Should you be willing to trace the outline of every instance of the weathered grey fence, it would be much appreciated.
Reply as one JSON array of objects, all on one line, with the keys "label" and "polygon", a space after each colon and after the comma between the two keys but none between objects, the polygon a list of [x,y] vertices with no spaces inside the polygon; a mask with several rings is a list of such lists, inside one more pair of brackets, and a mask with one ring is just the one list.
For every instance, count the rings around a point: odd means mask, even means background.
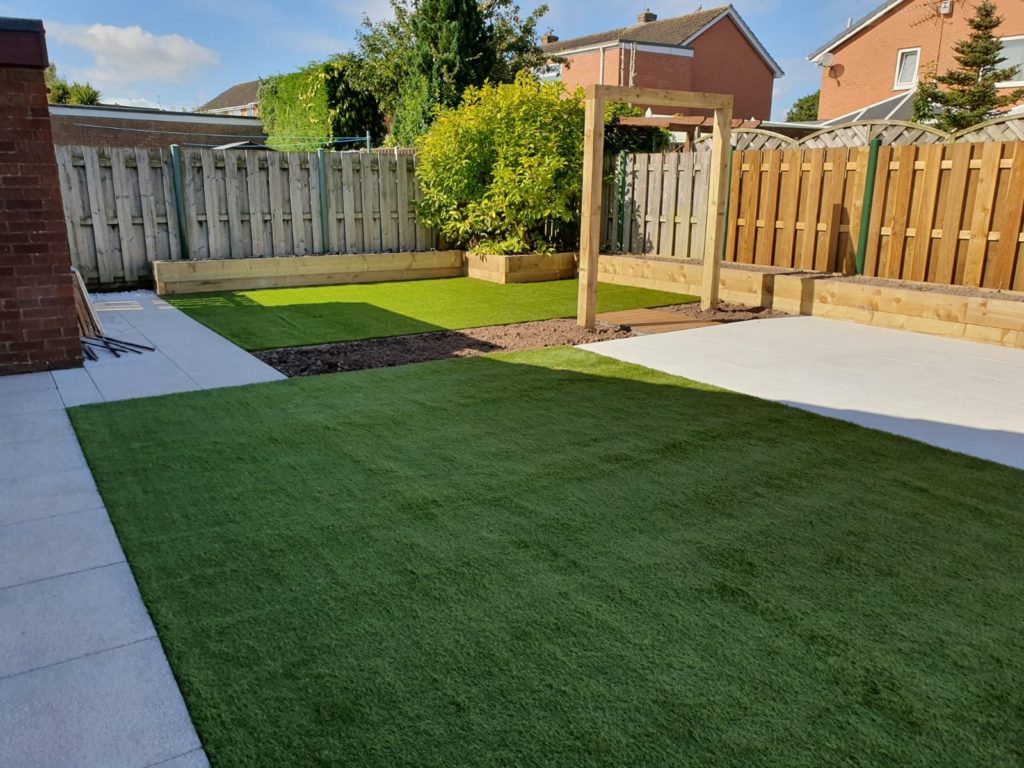
[{"label": "weathered grey fence", "polygon": [[412,202],[419,198],[414,156],[377,153],[289,153],[184,149],[179,156],[180,190],[174,180],[175,159],[168,150],[57,146],[57,156],[73,263],[91,285],[113,285],[148,280],[153,260],[240,258],[328,253],[367,253],[430,250],[436,246],[436,235],[418,223]]},{"label": "weathered grey fence", "polygon": [[701,258],[704,244],[709,190],[710,153],[630,154],[608,164],[603,198],[604,224],[602,238],[603,247],[610,250],[672,258],[690,258],[693,243],[695,257]]}]

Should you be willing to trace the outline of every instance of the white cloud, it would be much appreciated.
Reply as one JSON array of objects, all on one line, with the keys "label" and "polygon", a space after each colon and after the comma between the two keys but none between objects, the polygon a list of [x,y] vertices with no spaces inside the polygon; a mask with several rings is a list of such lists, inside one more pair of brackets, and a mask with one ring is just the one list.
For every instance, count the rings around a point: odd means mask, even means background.
[{"label": "white cloud", "polygon": [[220,63],[216,53],[190,39],[177,35],[156,35],[138,26],[122,27],[101,24],[85,25],[71,25],[48,21],[46,27],[50,35],[61,44],[80,48],[92,56],[92,66],[70,73],[86,79],[102,89],[115,85],[140,82],[161,83],[182,83],[196,73]]}]

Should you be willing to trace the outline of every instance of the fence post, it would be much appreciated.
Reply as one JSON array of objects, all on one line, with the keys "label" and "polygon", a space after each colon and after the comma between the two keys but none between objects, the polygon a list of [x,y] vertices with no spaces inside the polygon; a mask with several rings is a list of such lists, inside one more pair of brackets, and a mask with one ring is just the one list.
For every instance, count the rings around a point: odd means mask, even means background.
[{"label": "fence post", "polygon": [[734,155],[737,150],[730,145],[726,167],[726,187],[724,195],[724,211],[725,227],[724,225],[720,256],[720,260],[724,261],[726,257],[728,241],[730,233],[728,224],[730,215],[731,195]]},{"label": "fence post", "polygon": [[618,251],[622,251],[624,246],[623,241],[624,230],[625,200],[627,154],[625,151],[621,151],[618,158],[619,162],[618,173],[617,196],[617,219],[616,246]]},{"label": "fence post", "polygon": [[869,145],[869,152],[865,177],[865,184],[857,250],[855,260],[856,274],[864,274],[866,251],[873,205],[874,191],[881,138],[874,138]]},{"label": "fence post", "polygon": [[185,214],[185,206],[180,147],[178,144],[171,144],[170,153],[172,176],[172,185],[175,201],[174,201],[177,218],[182,260],[190,258],[190,249],[188,239],[188,229]]},{"label": "fence post", "polygon": [[368,151],[372,150],[372,144],[371,131],[367,129],[365,139],[367,152]]},{"label": "fence post", "polygon": [[327,192],[326,153],[325,149],[319,148],[317,152],[319,199],[320,225],[322,234],[323,252],[330,253],[329,236],[330,228],[328,218]]}]

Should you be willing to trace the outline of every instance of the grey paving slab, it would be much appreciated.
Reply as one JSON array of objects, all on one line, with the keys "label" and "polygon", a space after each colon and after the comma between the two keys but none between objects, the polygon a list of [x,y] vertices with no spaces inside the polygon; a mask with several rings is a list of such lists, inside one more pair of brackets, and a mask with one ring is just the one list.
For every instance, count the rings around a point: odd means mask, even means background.
[{"label": "grey paving slab", "polygon": [[113,565],[25,584],[0,590],[0,678],[29,671],[156,636],[127,563]]},{"label": "grey paving slab", "polygon": [[[0,498],[0,526],[36,519],[103,508],[103,503],[90,470],[85,466],[79,468],[59,471],[51,471],[5,480]],[[0,534],[0,553],[5,539]]]},{"label": "grey paving slab", "polygon": [[61,436],[50,438],[0,444],[0,481],[27,475],[46,474],[50,472],[80,468],[87,465],[76,439],[72,436]]},{"label": "grey paving slab", "polygon": [[15,523],[2,528],[2,544],[0,548],[0,588],[7,587],[117,563],[125,559],[105,509],[99,509]]},{"label": "grey paving slab", "polygon": [[810,317],[799,317],[734,324],[584,345],[583,349],[742,393],[771,400],[1023,469],[1024,463],[1024,351]]},{"label": "grey paving slab", "polygon": [[103,398],[89,373],[83,368],[53,371],[53,377],[65,407],[69,408],[81,405],[103,402]]},{"label": "grey paving slab", "polygon": [[[17,391],[0,396],[0,413],[12,415],[18,415],[50,410],[62,410],[65,406],[56,388]],[[9,377],[0,377],[1,381]]]},{"label": "grey paving slab", "polygon": [[54,410],[31,413],[10,413],[5,410],[0,410],[0,445],[24,442],[32,440],[66,438],[75,439],[74,431],[64,410]]},{"label": "grey paving slab", "polygon": [[21,768],[142,768],[179,758],[201,747],[158,640],[154,638],[0,680],[0,765]]},{"label": "grey paving slab", "polygon": [[149,768],[209,768],[210,763],[202,749],[196,750],[151,767]]},{"label": "grey paving slab", "polygon": [[11,395],[26,392],[36,392],[54,389],[54,384],[49,372],[41,372],[4,376],[0,376],[0,398],[5,398]]}]

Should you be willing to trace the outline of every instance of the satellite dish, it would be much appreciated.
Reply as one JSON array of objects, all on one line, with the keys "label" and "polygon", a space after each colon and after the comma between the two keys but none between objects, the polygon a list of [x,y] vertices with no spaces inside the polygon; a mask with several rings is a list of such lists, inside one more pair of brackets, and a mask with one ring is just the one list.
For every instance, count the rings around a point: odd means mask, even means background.
[{"label": "satellite dish", "polygon": [[818,61],[819,65],[826,68],[830,68],[834,63],[835,57],[831,52],[826,52],[819,57]]}]

